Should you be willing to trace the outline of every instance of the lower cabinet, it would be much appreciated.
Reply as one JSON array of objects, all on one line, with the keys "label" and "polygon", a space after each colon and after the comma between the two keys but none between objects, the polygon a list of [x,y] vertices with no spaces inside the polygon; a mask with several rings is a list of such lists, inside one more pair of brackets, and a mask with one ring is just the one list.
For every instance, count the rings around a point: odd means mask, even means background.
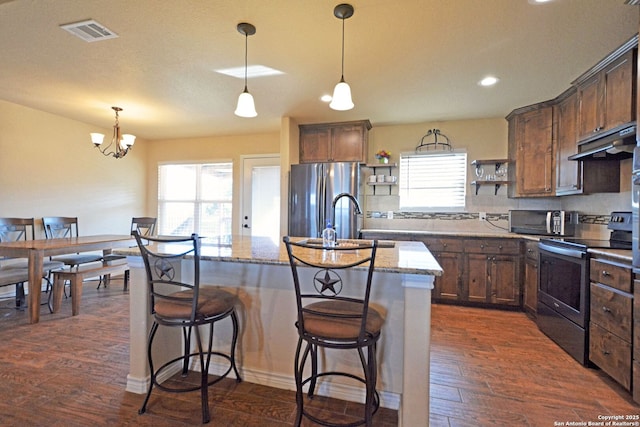
[{"label": "lower cabinet", "polygon": [[519,307],[521,303],[521,263],[520,242],[516,239],[489,238],[485,239],[453,238],[444,238],[426,237],[421,239],[439,262],[444,271],[443,276],[435,278],[433,300],[437,302],[455,302],[485,305]]},{"label": "lower cabinet", "polygon": [[630,292],[632,288],[632,272],[631,267],[612,260],[591,258],[590,275],[590,317],[589,340],[589,359],[625,388],[631,391],[632,367],[632,356],[633,296]]}]

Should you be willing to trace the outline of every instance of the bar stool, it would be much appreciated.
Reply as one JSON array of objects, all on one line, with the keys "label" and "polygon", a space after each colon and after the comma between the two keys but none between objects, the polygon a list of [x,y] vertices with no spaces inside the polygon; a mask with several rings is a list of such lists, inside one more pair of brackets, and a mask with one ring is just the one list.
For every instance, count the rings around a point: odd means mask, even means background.
[{"label": "bar stool", "polygon": [[[148,360],[151,376],[150,387],[138,414],[145,414],[153,386],[168,392],[184,392],[200,390],[203,424],[210,422],[208,398],[208,387],[222,380],[233,370],[238,383],[242,380],[235,363],[235,352],[238,334],[238,321],[235,308],[238,301],[235,295],[218,287],[200,284],[200,239],[196,233],[188,237],[162,238],[147,236],[141,236],[138,230],[133,231],[143,259],[147,277],[153,322],[148,339]],[[153,341],[159,326],[182,328],[183,344],[182,355],[167,362],[155,370],[152,354]],[[174,367],[176,362],[181,362],[183,377],[187,376],[192,357],[199,361],[200,381],[199,385],[169,386],[159,382],[168,369]],[[233,328],[231,347],[229,354],[212,350],[214,323],[231,317]],[[220,376],[209,379],[209,368],[212,355],[224,359],[229,363],[227,370]],[[193,264],[193,283],[187,283],[175,276],[184,260]],[[200,326],[208,326],[208,341],[204,349],[200,330]],[[192,349],[191,341],[192,331],[195,336],[195,348]]]},{"label": "bar stool", "polygon": [[[310,244],[308,240],[294,242],[286,235],[283,239],[285,244],[293,277],[297,304],[297,328],[299,337],[295,355],[295,374],[297,411],[295,425],[300,426],[303,416],[320,425],[335,427],[371,426],[373,417],[379,406],[379,397],[376,390],[377,372],[376,349],[384,319],[382,315],[369,305],[369,301],[378,241],[366,241],[356,244],[345,244],[323,249],[322,244]],[[318,381],[331,376],[345,377],[365,385],[365,396],[364,414],[360,420],[338,424],[321,419],[306,408],[303,389],[308,384],[307,398],[313,398]],[[321,348],[357,351],[363,372],[361,377],[348,372],[328,371],[320,372],[318,360]],[[308,359],[311,363],[310,375],[305,378],[304,369]],[[330,361],[326,360],[322,366],[329,365]],[[358,267],[360,271],[347,271]]]}]

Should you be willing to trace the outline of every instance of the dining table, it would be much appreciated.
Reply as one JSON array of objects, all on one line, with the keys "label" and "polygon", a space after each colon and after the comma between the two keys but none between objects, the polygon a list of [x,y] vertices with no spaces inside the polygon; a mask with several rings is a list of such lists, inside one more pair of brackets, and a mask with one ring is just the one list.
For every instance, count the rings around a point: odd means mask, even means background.
[{"label": "dining table", "polygon": [[39,323],[41,294],[40,288],[43,276],[43,262],[45,257],[75,253],[97,251],[102,251],[104,256],[109,255],[114,248],[127,247],[135,244],[134,238],[130,235],[89,235],[84,236],[65,238],[39,239],[22,241],[0,242],[0,257],[27,258],[28,262],[29,291],[28,296],[28,320],[30,324]]}]

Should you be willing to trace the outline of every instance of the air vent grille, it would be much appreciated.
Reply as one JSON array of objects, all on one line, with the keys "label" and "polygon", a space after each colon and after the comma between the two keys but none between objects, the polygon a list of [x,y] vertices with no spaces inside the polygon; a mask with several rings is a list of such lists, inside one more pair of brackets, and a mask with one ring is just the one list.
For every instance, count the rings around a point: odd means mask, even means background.
[{"label": "air vent grille", "polygon": [[116,38],[118,37],[118,35],[93,19],[79,22],[62,25],[59,26],[63,29],[87,42],[92,42],[109,39]]}]

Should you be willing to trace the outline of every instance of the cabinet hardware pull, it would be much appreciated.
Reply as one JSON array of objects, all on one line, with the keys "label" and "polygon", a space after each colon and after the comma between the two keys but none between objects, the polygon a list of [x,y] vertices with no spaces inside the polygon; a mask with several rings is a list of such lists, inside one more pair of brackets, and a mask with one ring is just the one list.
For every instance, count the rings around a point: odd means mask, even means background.
[{"label": "cabinet hardware pull", "polygon": [[610,276],[610,273],[605,270],[603,270],[602,273],[603,276],[606,277]]},{"label": "cabinet hardware pull", "polygon": [[610,353],[609,351],[605,350],[602,351],[603,355],[609,355]]},{"label": "cabinet hardware pull", "polygon": [[503,249],[503,246],[501,245],[500,244],[498,248],[501,250]]},{"label": "cabinet hardware pull", "polygon": [[610,309],[605,306],[602,307],[602,308],[604,312],[611,312],[611,309]]}]

